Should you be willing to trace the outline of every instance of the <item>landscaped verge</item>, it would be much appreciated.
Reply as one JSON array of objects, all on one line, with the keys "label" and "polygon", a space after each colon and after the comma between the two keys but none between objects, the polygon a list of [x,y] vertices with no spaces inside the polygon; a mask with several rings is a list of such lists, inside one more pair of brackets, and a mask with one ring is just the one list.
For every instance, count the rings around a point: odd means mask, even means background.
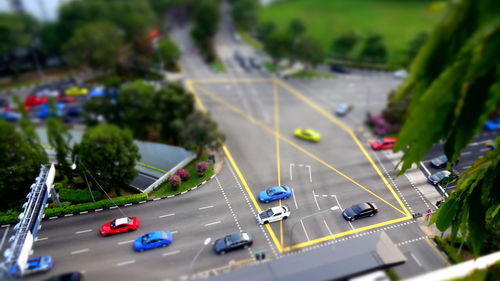
[{"label": "landscaped verge", "polygon": [[336,76],[335,75],[328,73],[320,72],[312,70],[304,70],[297,72],[289,76],[290,78],[301,79],[307,79],[322,78],[324,79],[333,78]]}]

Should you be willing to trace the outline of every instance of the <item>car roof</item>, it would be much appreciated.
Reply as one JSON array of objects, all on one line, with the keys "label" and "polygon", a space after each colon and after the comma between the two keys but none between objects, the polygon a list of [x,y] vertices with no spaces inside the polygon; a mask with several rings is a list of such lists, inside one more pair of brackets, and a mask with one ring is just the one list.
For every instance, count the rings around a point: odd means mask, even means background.
[{"label": "car roof", "polygon": [[121,218],[115,219],[115,224],[116,226],[124,224],[128,224],[128,217],[125,217]]},{"label": "car roof", "polygon": [[394,142],[398,139],[395,137],[385,137],[387,138],[383,138],[381,139],[385,142]]},{"label": "car roof", "polygon": [[352,206],[353,210],[355,206],[356,207],[363,209],[364,210],[373,208],[366,202],[362,202],[364,203],[359,203]]},{"label": "car roof", "polygon": [[283,210],[284,209],[280,206],[276,206],[276,207],[269,208],[274,212],[272,213],[282,212]]}]

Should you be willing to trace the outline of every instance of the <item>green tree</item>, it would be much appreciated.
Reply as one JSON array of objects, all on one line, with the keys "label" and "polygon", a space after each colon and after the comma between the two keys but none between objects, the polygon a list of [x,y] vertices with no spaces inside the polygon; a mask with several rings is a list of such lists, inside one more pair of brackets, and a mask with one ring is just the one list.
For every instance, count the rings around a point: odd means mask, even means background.
[{"label": "green tree", "polygon": [[[410,70],[410,75],[392,100],[399,100],[410,97],[411,102],[406,114],[406,119],[395,146],[396,151],[406,150],[402,160],[401,174],[410,168],[413,163],[418,163],[437,142],[444,141],[444,149],[451,165],[456,162],[462,150],[481,130],[490,113],[500,106],[500,61],[497,53],[500,48],[500,25],[498,21],[500,6],[496,0],[464,0],[451,3],[451,11],[433,32],[413,63]],[[500,185],[499,154],[500,139],[496,139],[497,148],[487,153],[462,174],[456,189],[441,206],[431,220],[442,232],[451,227],[453,237],[459,232],[469,241],[475,255],[479,254],[482,246],[488,242],[484,239],[487,222],[497,226],[500,219],[500,201],[498,189]]]},{"label": "green tree", "polygon": [[213,39],[217,32],[219,23],[220,14],[218,6],[214,1],[210,0],[202,0],[199,4],[195,6],[193,18],[193,28],[191,31],[191,35],[194,41],[197,45],[199,49],[205,60],[211,62],[215,60],[215,53],[213,47]]},{"label": "green tree", "polygon": [[143,34],[145,35],[138,36],[133,39],[131,44],[126,45],[125,47],[120,50],[120,55],[117,72],[124,76],[143,76],[149,73],[153,62],[155,51],[152,44],[151,38],[147,34]]},{"label": "green tree", "polygon": [[118,51],[123,43],[122,36],[119,29],[114,24],[107,22],[95,22],[84,25],[77,29],[72,37],[64,46],[64,50],[70,63],[75,66],[88,65],[94,68],[109,68],[116,64],[118,57]]},{"label": "green tree", "polygon": [[149,139],[150,131],[154,129],[158,119],[155,115],[155,112],[159,111],[157,102],[155,98],[156,94],[153,86],[142,81],[136,81],[122,88],[118,97],[118,107],[120,110],[120,121],[123,127],[129,128],[133,133],[135,137],[144,140]]},{"label": "green tree", "polygon": [[195,151],[199,154],[205,149],[218,149],[225,139],[224,135],[218,130],[217,125],[208,114],[198,111],[193,111],[182,123],[177,124],[182,127],[180,131],[180,136],[185,147]]},{"label": "green tree", "polygon": [[257,25],[256,32],[256,38],[259,40],[264,43],[270,36],[271,35],[275,32],[276,28],[276,24],[273,22],[262,22]]},{"label": "green tree", "polygon": [[120,195],[120,188],[126,186],[134,179],[137,174],[135,168],[136,162],[140,157],[137,146],[134,142],[131,131],[123,130],[114,125],[102,124],[95,127],[88,128],[85,132],[82,138],[81,143],[76,146],[75,150],[79,158],[79,163],[83,164],[83,168],[93,176],[106,192],[108,192],[114,189],[117,195]]},{"label": "green tree", "polygon": [[358,33],[352,31],[343,34],[334,40],[332,44],[332,50],[334,54],[334,55],[342,57],[348,57],[360,39]]},{"label": "green tree", "polygon": [[254,28],[258,21],[258,17],[260,8],[260,2],[257,0],[239,0],[233,1],[232,12],[232,17],[234,22],[235,22],[237,27],[247,31],[252,31]]},{"label": "green tree", "polygon": [[369,35],[365,40],[365,44],[360,54],[360,59],[366,61],[378,63],[385,63],[387,58],[387,51],[382,36],[377,34]]},{"label": "green tree", "polygon": [[40,144],[40,140],[38,134],[36,133],[36,129],[30,118],[25,110],[24,105],[22,101],[19,96],[14,96],[13,98],[15,106],[17,111],[21,113],[21,117],[19,121],[21,132],[24,138],[31,146],[33,150],[36,150],[36,154],[44,155],[44,162],[48,162],[46,154],[44,150]]},{"label": "green tree", "polygon": [[0,209],[6,209],[14,207],[21,203],[29,191],[31,185],[39,173],[41,164],[47,164],[47,156],[43,151],[38,149],[27,142],[25,137],[18,133],[13,125],[0,119],[0,195]]},{"label": "green tree", "polygon": [[177,70],[177,62],[179,59],[181,55],[181,53],[177,45],[169,38],[162,38],[159,43],[159,50],[161,54],[161,58],[163,59],[166,68],[172,70]]},{"label": "green tree", "polygon": [[416,56],[417,56],[418,52],[424,44],[427,39],[429,36],[426,32],[421,32],[416,35],[409,43],[408,54],[408,62],[411,63]]},{"label": "green tree", "polygon": [[297,43],[297,59],[304,63],[306,66],[306,68],[315,67],[319,64],[323,62],[325,57],[322,47],[319,42],[315,39],[311,37],[304,37]]},{"label": "green tree", "polygon": [[270,35],[264,43],[264,50],[278,63],[280,60],[289,56],[291,48],[289,47],[292,45],[290,37],[286,33],[282,32],[275,32]]},{"label": "green tree", "polygon": [[66,126],[62,123],[60,117],[57,116],[57,105],[54,99],[49,100],[50,106],[50,111],[52,112],[51,116],[47,119],[46,123],[47,127],[47,138],[50,144],[56,152],[57,166],[65,175],[72,179],[72,174],[68,157],[71,156],[71,149],[69,143],[71,139],[71,135],[68,130]]},{"label": "green tree", "polygon": [[306,27],[302,20],[298,19],[295,18],[290,21],[288,27],[288,33],[292,36],[290,37],[299,38],[305,34],[307,28]]}]

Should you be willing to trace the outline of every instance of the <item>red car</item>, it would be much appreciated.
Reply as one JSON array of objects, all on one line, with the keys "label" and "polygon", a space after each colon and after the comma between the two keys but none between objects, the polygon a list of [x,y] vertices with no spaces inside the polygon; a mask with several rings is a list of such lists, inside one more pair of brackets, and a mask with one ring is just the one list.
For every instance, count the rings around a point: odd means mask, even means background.
[{"label": "red car", "polygon": [[25,98],[24,102],[25,106],[37,106],[42,104],[46,104],[48,101],[47,97],[45,96],[32,95]]},{"label": "red car", "polygon": [[137,217],[122,217],[124,218],[119,218],[107,223],[103,224],[100,231],[102,236],[106,236],[111,235],[127,232],[136,230],[139,226],[139,221]]},{"label": "red car", "polygon": [[397,139],[398,138],[392,137],[387,137],[389,138],[384,138],[376,140],[371,142],[371,146],[373,150],[377,150],[392,149]]}]

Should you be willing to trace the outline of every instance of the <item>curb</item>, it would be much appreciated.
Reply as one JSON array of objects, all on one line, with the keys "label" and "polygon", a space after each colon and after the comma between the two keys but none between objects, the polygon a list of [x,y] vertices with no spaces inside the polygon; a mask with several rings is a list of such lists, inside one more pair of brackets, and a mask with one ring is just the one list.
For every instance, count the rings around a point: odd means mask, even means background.
[{"label": "curb", "polygon": [[[172,198],[187,193],[196,189],[200,187],[214,178],[217,175],[215,174],[210,177],[210,178],[195,186],[187,190],[180,193],[163,197],[151,199],[146,200],[134,203],[128,203],[120,205],[112,206],[104,208],[100,208],[92,210],[83,211],[75,213],[66,214],[62,214],[58,216],[46,217],[44,215],[43,221],[56,219],[66,217],[70,217],[76,215],[81,215],[93,213],[97,213],[101,211],[115,209],[119,207],[127,207],[135,205],[138,205],[155,201]],[[16,224],[5,224],[0,226],[0,228],[9,227]]]}]

